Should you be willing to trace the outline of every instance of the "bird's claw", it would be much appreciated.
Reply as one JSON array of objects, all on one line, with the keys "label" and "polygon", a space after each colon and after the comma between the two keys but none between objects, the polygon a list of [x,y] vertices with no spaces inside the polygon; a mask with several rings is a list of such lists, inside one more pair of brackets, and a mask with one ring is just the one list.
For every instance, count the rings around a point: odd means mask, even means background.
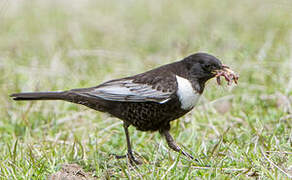
[{"label": "bird's claw", "polygon": [[185,156],[193,160],[194,158],[192,155],[182,150],[181,149],[181,153]]},{"label": "bird's claw", "polygon": [[132,153],[128,153],[125,155],[121,155],[111,154],[117,159],[121,159],[128,158],[129,161],[131,165],[138,165],[142,164],[142,162],[135,158],[133,154]]}]

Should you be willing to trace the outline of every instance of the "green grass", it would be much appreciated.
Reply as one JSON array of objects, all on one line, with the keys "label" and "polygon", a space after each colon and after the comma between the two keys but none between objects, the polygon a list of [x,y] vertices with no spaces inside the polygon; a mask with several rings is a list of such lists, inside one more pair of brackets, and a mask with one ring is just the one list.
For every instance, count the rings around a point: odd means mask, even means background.
[{"label": "green grass", "polygon": [[[236,1],[229,0],[171,1],[86,1],[13,1],[5,0],[0,2],[0,179],[43,179],[56,172],[66,163],[77,163],[86,171],[98,178],[153,179],[216,179],[244,179],[248,178],[271,179],[289,179],[283,171],[292,176],[292,117],[292,3],[287,0],[272,0],[262,1],[258,0]],[[214,54],[240,74],[239,85],[235,87],[217,86],[214,79],[209,82],[199,105],[189,114],[172,123],[171,133],[178,143],[200,160],[200,163],[193,162],[168,149],[164,139],[157,133],[139,132],[130,127],[133,148],[146,163],[136,168],[129,168],[126,160],[115,160],[110,153],[122,154],[126,153],[126,144],[121,121],[84,107],[64,102],[14,102],[8,97],[11,92],[59,90],[94,86],[107,80],[135,74],[176,60],[198,51]],[[220,109],[226,113],[219,113]]]}]

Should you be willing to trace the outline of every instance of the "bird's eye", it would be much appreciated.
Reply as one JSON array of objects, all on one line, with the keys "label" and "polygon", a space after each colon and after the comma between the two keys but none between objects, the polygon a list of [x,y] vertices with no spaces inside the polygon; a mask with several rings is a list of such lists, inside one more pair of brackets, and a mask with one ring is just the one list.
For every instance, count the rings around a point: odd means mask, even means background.
[{"label": "bird's eye", "polygon": [[207,64],[203,66],[204,70],[209,71],[211,67],[211,65],[209,64]]}]

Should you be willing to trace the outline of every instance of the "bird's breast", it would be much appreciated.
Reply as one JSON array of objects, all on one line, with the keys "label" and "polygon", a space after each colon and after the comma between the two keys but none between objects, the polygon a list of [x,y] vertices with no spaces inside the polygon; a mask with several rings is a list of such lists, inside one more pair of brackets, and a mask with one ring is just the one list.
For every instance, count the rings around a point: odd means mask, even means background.
[{"label": "bird's breast", "polygon": [[196,105],[199,100],[200,96],[201,96],[200,93],[196,92],[196,91],[192,86],[191,82],[188,80],[179,76],[176,76],[177,84],[178,84],[177,95],[179,98],[181,104],[181,108],[185,110],[188,110],[192,108]]}]

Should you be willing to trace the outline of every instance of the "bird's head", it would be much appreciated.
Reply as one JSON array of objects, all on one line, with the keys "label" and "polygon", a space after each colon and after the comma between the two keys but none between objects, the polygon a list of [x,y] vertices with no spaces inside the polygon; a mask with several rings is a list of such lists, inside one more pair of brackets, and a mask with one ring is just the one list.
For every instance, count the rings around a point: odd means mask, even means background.
[{"label": "bird's head", "polygon": [[183,61],[185,61],[188,71],[189,75],[193,78],[197,79],[200,81],[205,82],[210,79],[216,76],[217,72],[217,71],[224,70],[222,69],[226,66],[222,65],[222,64],[220,60],[213,56],[206,53],[196,53],[185,58]]},{"label": "bird's head", "polygon": [[217,79],[217,83],[220,85],[221,84],[220,77],[223,76],[228,83],[229,86],[233,82],[237,83],[239,76],[234,72],[227,66],[222,64],[220,60],[213,56],[209,54],[205,53],[197,53],[187,57],[183,60],[185,63],[188,70],[188,76],[198,81],[203,84],[208,80],[214,77],[218,78]]}]

